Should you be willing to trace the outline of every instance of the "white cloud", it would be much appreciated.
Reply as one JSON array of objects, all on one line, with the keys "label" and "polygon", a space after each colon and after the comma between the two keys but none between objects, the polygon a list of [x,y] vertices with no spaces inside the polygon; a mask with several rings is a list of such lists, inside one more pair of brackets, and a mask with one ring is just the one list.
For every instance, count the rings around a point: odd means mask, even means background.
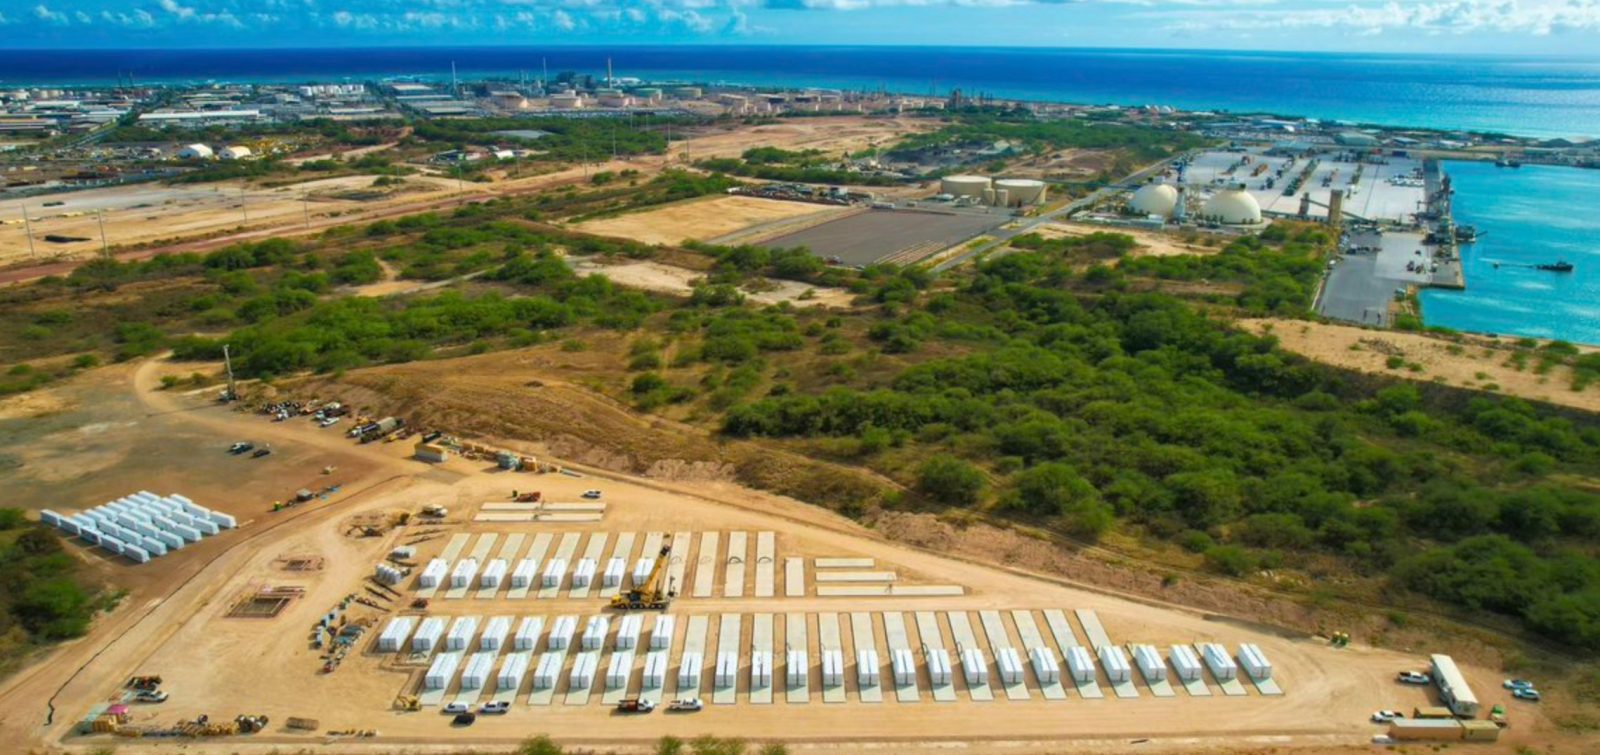
[{"label": "white cloud", "polygon": [[58,24],[70,24],[70,21],[66,14],[53,11],[43,4],[39,4],[34,7],[33,14],[36,18],[47,23]]},{"label": "white cloud", "polygon": [[575,29],[577,25],[573,16],[564,10],[557,9],[552,15],[552,21],[556,27],[565,31],[571,31]]},{"label": "white cloud", "polygon": [[1416,3],[1403,3],[1392,1],[1383,4],[1351,5],[1335,8],[1280,9],[1218,12],[1193,12],[1151,13],[1155,17],[1166,17],[1169,29],[1180,32],[1237,31],[1310,29],[1342,29],[1364,35],[1374,35],[1393,30],[1410,30],[1436,34],[1445,33],[1461,34],[1483,32],[1542,35],[1563,31],[1600,31],[1600,3],[1595,0],[1450,0]]}]

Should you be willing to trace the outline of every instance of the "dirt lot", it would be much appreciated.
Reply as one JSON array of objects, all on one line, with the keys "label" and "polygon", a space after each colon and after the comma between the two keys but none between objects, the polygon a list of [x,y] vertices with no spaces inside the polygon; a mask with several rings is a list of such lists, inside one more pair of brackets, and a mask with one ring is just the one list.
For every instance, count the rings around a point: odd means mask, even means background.
[{"label": "dirt lot", "polygon": [[1057,222],[1040,225],[1035,231],[1045,238],[1058,238],[1089,235],[1095,233],[1115,233],[1132,236],[1138,245],[1129,256],[1168,256],[1192,254],[1204,255],[1217,253],[1221,248],[1185,242],[1175,235],[1127,228],[1078,223]]},{"label": "dirt lot", "polygon": [[[1452,386],[1487,390],[1490,385],[1499,393],[1600,413],[1600,388],[1592,387],[1581,392],[1571,391],[1571,371],[1563,366],[1554,367],[1545,375],[1536,374],[1537,359],[1530,359],[1527,368],[1520,370],[1508,362],[1512,352],[1508,344],[1484,337],[1464,336],[1461,343],[1436,336],[1287,320],[1262,319],[1241,321],[1242,326],[1258,334],[1269,328],[1286,349],[1324,363],[1368,373],[1383,374],[1424,382],[1439,382]],[[1419,372],[1405,367],[1391,368],[1386,365],[1391,356],[1422,366]]]},{"label": "dirt lot", "polygon": [[[693,293],[693,281],[703,277],[703,273],[679,267],[648,261],[609,265],[590,260],[574,262],[574,270],[580,274],[599,274],[627,287],[687,297]],[[826,307],[845,308],[851,306],[854,295],[842,289],[810,286],[794,281],[772,279],[763,281],[761,290],[745,291],[748,298],[763,304],[789,303],[799,307]]]},{"label": "dirt lot", "polygon": [[904,135],[935,130],[940,124],[935,120],[911,118],[885,118],[857,116],[798,118],[777,123],[699,134],[683,143],[674,142],[674,153],[688,152],[693,160],[715,157],[737,157],[750,148],[769,146],[792,150],[816,149],[832,155],[865,150],[873,146],[888,146]]},{"label": "dirt lot", "polygon": [[752,226],[837,212],[840,208],[823,205],[739,196],[723,196],[692,200],[637,213],[579,223],[573,228],[589,233],[626,238],[649,244],[675,245],[685,240],[703,241],[744,230]]},{"label": "dirt lot", "polygon": [[[219,546],[204,562],[164,559],[142,566],[106,561],[107,575],[144,584],[85,640],[65,646],[0,686],[0,733],[17,748],[67,744],[97,747],[107,739],[63,740],[69,727],[133,673],[162,673],[173,700],[137,709],[138,722],[251,712],[271,715],[274,725],[253,738],[184,743],[185,752],[261,752],[319,745],[323,735],[290,733],[281,723],[290,715],[316,717],[323,729],[376,728],[380,736],[349,748],[420,751],[513,744],[534,728],[567,742],[637,752],[665,733],[689,738],[707,731],[759,741],[781,738],[819,749],[935,750],[955,744],[1021,752],[1210,751],[1308,747],[1323,751],[1365,751],[1375,729],[1364,720],[1374,707],[1405,709],[1433,701],[1425,690],[1394,684],[1394,670],[1418,665],[1417,656],[1363,647],[1335,651],[1319,641],[1169,605],[1131,600],[1064,580],[1030,575],[1034,561],[1001,568],[966,559],[964,548],[901,545],[823,510],[721,481],[631,477],[578,466],[580,476],[510,473],[460,458],[435,467],[407,460],[408,443],[355,446],[335,431],[317,429],[304,420],[273,423],[178,394],[152,390],[163,367],[148,364],[97,371],[64,387],[60,403],[38,402],[35,411],[69,405],[60,429],[40,431],[40,438],[83,434],[71,411],[107,417],[131,436],[152,436],[152,447],[86,471],[50,489],[49,500],[66,508],[131,487],[177,490],[241,514],[242,528],[216,539]],[[415,509],[424,503],[446,503],[454,512],[446,532],[636,532],[775,531],[778,556],[865,556],[918,582],[963,585],[964,596],[934,598],[679,598],[674,614],[869,612],[1094,608],[1115,642],[1257,641],[1274,661],[1284,697],[1153,698],[1141,686],[1139,699],[1043,701],[1030,676],[1028,701],[935,702],[896,703],[892,691],[881,705],[820,703],[815,674],[809,705],[785,704],[781,688],[773,704],[711,705],[699,715],[618,717],[595,697],[586,705],[528,706],[523,695],[506,716],[481,718],[471,732],[452,730],[443,715],[391,711],[394,695],[414,689],[421,670],[368,651],[370,634],[337,672],[324,675],[304,633],[317,617],[359,586],[381,553],[413,536],[399,529],[377,538],[346,538],[346,525],[357,516]],[[469,524],[465,513],[481,501],[502,499],[513,489],[541,489],[551,501],[576,500],[583,489],[602,488],[610,510],[598,525]],[[264,514],[258,495],[297,485],[324,463],[336,463],[351,486],[347,495],[286,513]],[[436,600],[429,610],[439,615],[594,614],[597,602],[563,594],[551,601]],[[275,619],[227,619],[234,597],[265,584],[299,586],[306,594]],[[1532,706],[1511,706],[1517,717],[1507,744],[1548,741],[1551,727]],[[225,456],[216,448],[242,436],[273,444],[282,454],[253,462]],[[1492,670],[1467,668],[1485,705],[1505,701]],[[281,559],[293,556],[322,557],[321,571],[286,574]],[[18,467],[37,490],[60,475],[36,472],[32,459]],[[355,615],[380,620],[385,612],[357,606]],[[55,699],[55,722],[45,726],[46,700]],[[242,473],[233,465],[280,464]],[[73,450],[62,443],[54,458],[72,459]]]}]

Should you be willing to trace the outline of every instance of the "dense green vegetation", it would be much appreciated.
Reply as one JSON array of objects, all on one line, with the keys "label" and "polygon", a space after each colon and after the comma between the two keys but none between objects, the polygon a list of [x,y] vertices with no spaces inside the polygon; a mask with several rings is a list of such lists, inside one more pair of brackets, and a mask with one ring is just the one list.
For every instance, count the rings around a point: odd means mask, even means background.
[{"label": "dense green vegetation", "polygon": [[855,172],[839,167],[840,161],[814,149],[793,151],[772,147],[759,147],[745,151],[740,158],[715,158],[698,161],[697,166],[711,171],[772,181],[825,184],[880,185],[897,185],[901,180],[888,177]]},{"label": "dense green vegetation", "polygon": [[61,538],[43,525],[29,522],[20,508],[0,508],[0,669],[9,670],[34,648],[44,644],[83,635],[96,612],[107,606],[109,598],[87,587],[78,575],[79,563],[63,550]]},{"label": "dense green vegetation", "polygon": [[497,143],[520,140],[496,135],[494,131],[537,130],[548,134],[531,143],[542,153],[541,159],[565,161],[596,161],[614,154],[621,156],[664,153],[666,146],[664,128],[673,119],[649,116],[636,119],[605,118],[601,119],[552,117],[533,118],[419,119],[412,124],[414,141],[458,147],[470,144]]},{"label": "dense green vegetation", "polygon": [[1253,315],[1278,314],[1296,316],[1306,312],[1325,263],[1321,252],[1329,242],[1327,231],[1315,226],[1303,226],[1293,231],[1290,224],[1275,224],[1257,236],[1244,236],[1230,243],[1218,254],[1200,255],[1149,256],[1127,260],[1119,269],[1128,275],[1142,275],[1171,280],[1239,283],[1244,289],[1233,299],[1236,306]]},{"label": "dense green vegetation", "polygon": [[953,113],[948,125],[935,131],[908,136],[894,147],[888,155],[896,159],[909,157],[920,150],[986,147],[1001,141],[1009,142],[1011,151],[1018,154],[1039,154],[1054,150],[1073,148],[1122,150],[1129,160],[1144,163],[1203,145],[1205,140],[1191,134],[1128,124],[1099,122],[1087,119],[1039,119],[1026,109],[973,109]]}]

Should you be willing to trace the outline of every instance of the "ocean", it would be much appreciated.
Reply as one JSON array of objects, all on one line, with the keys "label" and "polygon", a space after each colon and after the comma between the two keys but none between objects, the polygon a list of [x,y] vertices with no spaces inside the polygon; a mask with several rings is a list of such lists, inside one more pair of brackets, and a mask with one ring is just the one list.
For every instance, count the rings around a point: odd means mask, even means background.
[{"label": "ocean", "polygon": [[[1425,290],[1420,294],[1424,323],[1466,331],[1559,339],[1600,346],[1600,215],[1595,212],[1600,194],[1600,171],[1546,166],[1527,166],[1517,169],[1498,168],[1488,163],[1447,162],[1444,166],[1455,186],[1454,215],[1459,223],[1476,226],[1481,235],[1475,244],[1462,248],[1466,291]],[[1530,266],[1564,260],[1576,266],[1572,273],[1543,272]]]},{"label": "ocean", "polygon": [[109,83],[125,72],[144,82],[284,82],[396,76],[448,79],[452,61],[464,77],[538,75],[543,62],[553,75],[565,69],[601,75],[610,56],[616,75],[661,80],[862,89],[945,94],[953,88],[1005,98],[1135,106],[1166,105],[1187,109],[1262,112],[1385,125],[1499,132],[1541,138],[1600,137],[1600,58],[1080,49],[769,46],[624,46],[616,47],[354,48],[227,50],[0,50],[0,85]]}]

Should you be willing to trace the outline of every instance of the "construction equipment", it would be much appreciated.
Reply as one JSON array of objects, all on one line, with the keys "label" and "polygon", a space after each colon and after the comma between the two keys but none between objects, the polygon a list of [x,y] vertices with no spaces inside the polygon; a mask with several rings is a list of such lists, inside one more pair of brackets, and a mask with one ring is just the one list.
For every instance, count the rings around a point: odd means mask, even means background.
[{"label": "construction equipment", "polygon": [[238,728],[239,733],[244,734],[251,734],[264,730],[269,722],[269,718],[264,715],[238,715],[234,722]]},{"label": "construction equipment", "polygon": [[399,695],[394,702],[394,708],[403,711],[420,711],[421,707],[420,698],[415,695]]},{"label": "construction equipment", "polygon": [[513,491],[513,501],[521,503],[528,502],[541,502],[542,498],[542,491],[534,491],[518,494],[517,491]]},{"label": "construction equipment", "polygon": [[448,515],[448,511],[446,507],[439,505],[427,505],[422,508],[421,513],[422,516],[433,518],[443,518]]},{"label": "construction equipment", "polygon": [[610,602],[610,608],[621,610],[665,610],[676,595],[675,590],[666,576],[671,556],[671,544],[670,540],[663,543],[657,558],[648,576],[643,585],[638,585],[613,597]]},{"label": "construction equipment", "polygon": [[155,675],[148,676],[135,676],[130,678],[125,685],[128,688],[136,690],[153,691],[157,690],[163,682],[162,677]]}]

